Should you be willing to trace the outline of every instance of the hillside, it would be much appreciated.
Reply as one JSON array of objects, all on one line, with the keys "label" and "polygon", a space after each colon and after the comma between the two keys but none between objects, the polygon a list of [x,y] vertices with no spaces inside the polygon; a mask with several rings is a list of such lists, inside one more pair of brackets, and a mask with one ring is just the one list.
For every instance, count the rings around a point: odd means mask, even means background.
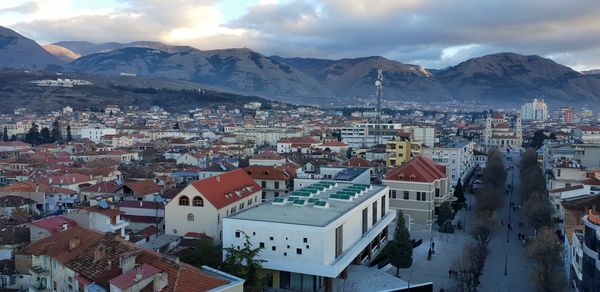
[{"label": "hillside", "polygon": [[53,69],[60,70],[65,64],[53,55],[48,52],[34,41],[23,36],[10,29],[0,26],[0,68],[42,69]]},{"label": "hillside", "polygon": [[[200,87],[195,83],[152,78],[121,76],[116,77],[74,73],[58,76],[54,73],[37,71],[33,72],[5,69],[0,71],[0,91],[2,95],[0,102],[0,112],[5,113],[11,112],[18,108],[27,108],[32,111],[47,112],[53,110],[59,110],[68,105],[76,109],[100,108],[108,104],[117,104],[123,106],[138,106],[147,108],[154,105],[163,107],[170,111],[183,112],[197,107],[217,105],[235,106],[239,107],[250,101],[257,101],[268,103],[265,99],[222,92],[206,87]],[[42,79],[55,79],[60,78],[81,79],[91,81],[93,85],[69,87],[40,87],[30,82]]]},{"label": "hillside", "polygon": [[102,53],[109,52],[114,50],[132,47],[155,49],[167,52],[176,52],[192,50],[195,49],[189,46],[177,46],[165,44],[160,42],[146,41],[139,41],[128,43],[109,42],[103,43],[96,43],[81,41],[60,41],[52,44],[66,48],[82,56],[84,56],[96,53]]},{"label": "hillside", "polygon": [[44,49],[62,61],[67,63],[72,61],[80,57],[81,55],[61,46],[51,44],[47,44],[42,46]]},{"label": "hillside", "polygon": [[191,81],[201,84],[214,86],[238,93],[259,95],[286,100],[292,97],[326,96],[328,92],[322,89],[318,82],[294,68],[248,49],[231,49],[204,51],[193,49],[177,52],[168,52],[149,48],[131,47],[81,57],[73,62],[73,66],[79,71],[110,75],[117,75],[121,73],[125,73],[162,78]]},{"label": "hillside", "polygon": [[436,73],[435,78],[452,93],[455,98],[465,100],[481,100],[499,102],[521,102],[536,96],[543,96],[548,100],[560,103],[575,102],[595,102],[600,101],[600,79],[592,75],[584,75],[568,67],[558,64],[551,60],[537,56],[525,56],[513,53],[498,53],[468,60],[457,65],[447,68]]}]

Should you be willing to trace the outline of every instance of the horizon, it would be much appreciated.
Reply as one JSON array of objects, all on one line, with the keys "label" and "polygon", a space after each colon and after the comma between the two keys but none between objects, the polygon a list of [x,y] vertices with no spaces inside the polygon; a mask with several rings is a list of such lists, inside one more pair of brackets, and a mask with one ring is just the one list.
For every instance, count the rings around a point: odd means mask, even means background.
[{"label": "horizon", "polygon": [[596,58],[600,50],[600,19],[600,8],[582,1],[557,1],[550,5],[542,1],[529,1],[523,4],[516,1],[491,2],[465,1],[444,2],[420,0],[402,2],[381,0],[373,2],[358,1],[286,1],[242,1],[236,0],[214,1],[185,1],[172,2],[135,0],[79,1],[8,0],[0,4],[0,24],[40,43],[53,43],[61,41],[119,42],[154,41],[175,45],[187,45],[202,50],[246,47],[268,56],[334,59],[380,56],[406,64],[416,64],[431,69],[442,69],[472,58],[500,52],[512,52],[524,55],[538,55],[580,71],[600,68],[600,62]]}]

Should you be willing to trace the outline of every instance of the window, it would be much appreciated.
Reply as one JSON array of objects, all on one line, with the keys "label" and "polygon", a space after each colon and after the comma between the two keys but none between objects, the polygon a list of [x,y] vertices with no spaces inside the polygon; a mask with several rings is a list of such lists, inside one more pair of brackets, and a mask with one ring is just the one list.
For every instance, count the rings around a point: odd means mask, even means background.
[{"label": "window", "polygon": [[372,205],[372,224],[375,225],[377,221],[378,217],[377,219],[377,201],[375,201]]},{"label": "window", "polygon": [[275,189],[279,189],[280,185],[280,182],[279,181],[275,181],[274,183],[274,187]]},{"label": "window", "polygon": [[274,197],[279,197],[279,192],[274,192]]},{"label": "window", "polygon": [[187,220],[190,221],[194,221],[194,215],[192,213],[188,213],[187,216]]},{"label": "window", "polygon": [[396,190],[390,190],[390,198],[396,199],[397,194]]},{"label": "window", "polygon": [[272,237],[270,237],[270,240],[273,241],[275,239]]},{"label": "window", "polygon": [[260,248],[264,248],[265,247],[265,243],[264,242],[260,242],[259,245]]},{"label": "window", "polygon": [[404,200],[409,200],[409,191],[405,191],[404,190],[403,195]]},{"label": "window", "polygon": [[240,238],[240,231],[236,231],[235,234],[235,236],[236,238]]},{"label": "window", "polygon": [[262,181],[261,184],[262,188],[266,188],[267,186],[267,185],[266,181]]},{"label": "window", "polygon": [[435,196],[438,197],[440,196],[440,190],[441,189],[437,188],[435,190]]},{"label": "window", "polygon": [[272,246],[272,251],[276,251],[276,246]]},{"label": "window", "polygon": [[362,232],[363,236],[367,231],[368,227],[368,208],[364,208],[362,212]]},{"label": "window", "polygon": [[203,200],[201,197],[197,196],[195,197],[194,197],[192,202],[193,204],[193,206],[200,207],[202,207],[204,205]]},{"label": "window", "polygon": [[385,214],[386,205],[385,200],[385,196],[382,196],[381,201],[381,217],[383,218]]},{"label": "window", "polygon": [[561,169],[557,169],[557,176],[560,177],[561,175]]},{"label": "window", "polygon": [[308,239],[307,238],[303,238],[303,242],[306,243],[308,242]]},{"label": "window", "polygon": [[336,229],[335,240],[336,238],[335,245],[335,254],[336,258],[340,256],[342,254],[343,250],[343,225],[342,225],[337,228]]},{"label": "window", "polygon": [[264,191],[262,191],[262,201],[265,201],[266,199],[266,192]]},{"label": "window", "polygon": [[186,196],[184,195],[179,198],[179,205],[182,206],[189,206],[189,198]]},{"label": "window", "polygon": [[296,253],[300,255],[302,254],[302,249],[301,248],[297,248]]}]

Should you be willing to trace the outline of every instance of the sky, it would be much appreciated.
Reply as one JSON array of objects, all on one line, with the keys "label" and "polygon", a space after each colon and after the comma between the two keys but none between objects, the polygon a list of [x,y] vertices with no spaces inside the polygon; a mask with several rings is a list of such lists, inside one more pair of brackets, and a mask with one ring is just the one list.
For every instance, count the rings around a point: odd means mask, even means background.
[{"label": "sky", "polygon": [[247,47],[267,55],[337,59],[378,55],[405,63],[422,65],[428,68],[442,68],[460,63],[466,59],[492,53],[509,51],[527,55],[534,54],[550,58],[559,63],[581,70],[600,68],[600,3],[594,0],[320,0],[52,0],[1,0],[0,5],[0,25],[8,27],[43,44],[66,40],[79,40],[95,42],[151,40],[180,45],[190,45],[202,50],[236,47]]}]

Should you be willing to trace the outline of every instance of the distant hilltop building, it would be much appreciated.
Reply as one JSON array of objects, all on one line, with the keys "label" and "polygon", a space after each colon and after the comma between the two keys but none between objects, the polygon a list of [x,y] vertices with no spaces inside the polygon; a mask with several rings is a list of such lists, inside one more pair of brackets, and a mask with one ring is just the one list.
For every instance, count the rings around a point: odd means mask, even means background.
[{"label": "distant hilltop building", "polygon": [[544,100],[539,99],[533,99],[533,101],[525,104],[521,108],[521,116],[523,120],[527,120],[544,121],[548,119],[548,113],[547,106]]},{"label": "distant hilltop building", "polygon": [[487,151],[494,148],[506,149],[507,148],[512,149],[521,147],[523,142],[522,135],[522,126],[521,117],[518,115],[514,115],[510,116],[502,113],[496,113],[487,116],[486,121],[482,147]]},{"label": "distant hilltop building", "polygon": [[59,78],[55,80],[45,79],[47,80],[40,80],[30,81],[33,83],[37,85],[37,86],[50,87],[69,87],[87,85],[92,85],[92,82],[86,80],[68,79],[63,79]]}]

